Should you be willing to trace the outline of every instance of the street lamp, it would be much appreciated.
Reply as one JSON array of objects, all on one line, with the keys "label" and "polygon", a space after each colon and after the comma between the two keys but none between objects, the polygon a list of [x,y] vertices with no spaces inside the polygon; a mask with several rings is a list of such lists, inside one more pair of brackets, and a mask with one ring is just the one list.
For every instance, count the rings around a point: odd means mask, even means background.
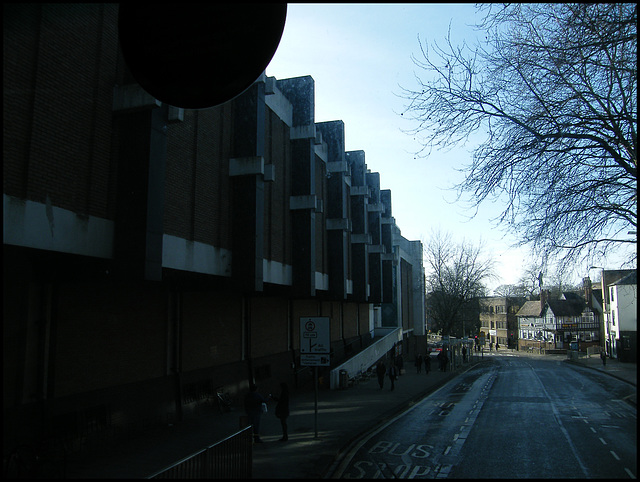
[{"label": "street lamp", "polygon": [[601,269],[601,286],[603,307],[603,316],[604,336],[602,342],[604,345],[605,353],[608,354],[607,346],[608,346],[606,342],[611,340],[610,339],[609,321],[608,319],[606,305],[606,298],[607,296],[605,280],[605,271],[604,267],[596,266],[591,266],[588,270],[597,269]]}]

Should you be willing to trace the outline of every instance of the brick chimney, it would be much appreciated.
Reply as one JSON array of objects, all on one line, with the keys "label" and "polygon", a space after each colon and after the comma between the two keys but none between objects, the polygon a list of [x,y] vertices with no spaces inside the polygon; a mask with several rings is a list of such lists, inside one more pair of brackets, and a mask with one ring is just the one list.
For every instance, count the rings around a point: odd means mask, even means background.
[{"label": "brick chimney", "polygon": [[583,286],[585,299],[586,303],[589,308],[593,308],[592,303],[592,285],[591,281],[589,277],[585,277],[584,279],[583,277]]}]

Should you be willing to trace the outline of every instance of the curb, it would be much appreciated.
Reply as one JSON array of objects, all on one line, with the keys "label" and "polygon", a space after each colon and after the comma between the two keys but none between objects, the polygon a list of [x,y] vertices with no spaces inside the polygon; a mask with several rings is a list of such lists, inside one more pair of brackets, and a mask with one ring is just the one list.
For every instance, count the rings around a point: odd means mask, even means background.
[{"label": "curb", "polygon": [[[563,361],[565,362],[577,366],[583,367],[597,372],[605,374],[620,381],[624,382],[637,388],[637,383],[633,383],[633,382],[626,379],[615,374],[601,370],[597,368],[573,360],[567,359]],[[623,401],[637,409],[637,392],[636,394],[632,394],[622,398]]]},{"label": "curb", "polygon": [[637,384],[624,378],[612,373],[598,369],[599,368],[592,367],[586,364],[581,363],[577,361],[566,359],[565,362],[578,366],[579,366],[602,373],[634,386],[637,387]]}]

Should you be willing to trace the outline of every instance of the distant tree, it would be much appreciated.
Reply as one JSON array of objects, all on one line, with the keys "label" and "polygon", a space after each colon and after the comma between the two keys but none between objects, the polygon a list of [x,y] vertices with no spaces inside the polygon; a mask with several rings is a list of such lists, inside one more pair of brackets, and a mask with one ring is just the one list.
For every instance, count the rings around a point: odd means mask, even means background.
[{"label": "distant tree", "polygon": [[551,268],[543,264],[534,262],[529,265],[522,274],[517,285],[514,287],[514,291],[522,293],[521,296],[533,299],[538,299],[540,294],[540,290],[544,289],[548,291],[551,299],[557,299],[566,291],[581,291],[582,287],[582,282],[577,283],[571,279],[570,272],[563,266],[559,266]]},{"label": "distant tree", "polygon": [[503,284],[494,289],[494,296],[507,297],[527,297],[529,293],[525,290],[523,286],[519,284]]},{"label": "distant tree", "polygon": [[450,147],[467,140],[471,134],[487,135],[475,150],[472,162],[463,168],[465,179],[456,186],[459,200],[465,195],[475,208],[485,201],[506,200],[504,209],[495,221],[508,227],[517,235],[516,245],[529,246],[537,256],[570,263],[622,249],[631,263],[636,261],[635,238],[637,223],[637,6],[633,3],[511,3],[482,5],[486,15],[478,26],[484,33],[484,41],[476,46],[453,46],[448,35],[445,49],[434,44],[435,60],[426,46],[421,46],[423,57],[413,61],[426,72],[417,77],[418,89],[403,89],[409,104],[405,113],[419,124],[413,133],[422,137],[424,156],[432,149]]},{"label": "distant tree", "polygon": [[444,335],[461,336],[463,331],[463,322],[469,322],[470,327],[465,326],[464,332],[469,333],[473,326],[473,303],[478,298],[486,295],[485,281],[494,277],[494,260],[485,255],[482,245],[476,246],[466,241],[457,244],[452,241],[450,234],[443,234],[436,231],[424,245],[426,267],[427,315],[432,323],[432,330],[440,332]]},{"label": "distant tree", "polygon": [[541,287],[544,283],[545,276],[543,271],[545,268],[543,263],[530,263],[525,269],[525,270],[520,277],[517,285],[519,290],[523,293],[523,296],[531,299],[539,297]]}]

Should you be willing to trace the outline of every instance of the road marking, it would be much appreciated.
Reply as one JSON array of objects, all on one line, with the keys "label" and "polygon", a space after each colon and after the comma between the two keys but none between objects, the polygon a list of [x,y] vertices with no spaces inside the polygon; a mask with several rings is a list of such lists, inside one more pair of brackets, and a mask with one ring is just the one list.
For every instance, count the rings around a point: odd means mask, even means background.
[{"label": "road marking", "polygon": [[533,370],[533,374],[537,379],[539,384],[544,394],[549,401],[551,406],[554,417],[562,433],[567,441],[576,460],[583,474],[587,478],[589,478],[589,471],[583,462],[568,432],[562,422],[559,411],[556,404],[547,391],[542,381],[536,372]]},{"label": "road marking", "polygon": [[437,478],[447,478],[450,471],[451,471],[452,467],[451,465],[446,465],[441,468],[436,477]]},{"label": "road marking", "polygon": [[606,441],[602,438],[600,436],[599,440],[601,441],[603,445],[607,445]]},{"label": "road marking", "polygon": [[[400,413],[396,416],[362,436],[359,440],[348,449],[347,453],[342,456],[339,460],[335,461],[333,465],[328,471],[332,474],[332,478],[340,478],[355,455],[369,440],[399,419],[403,417],[410,412],[422,405],[422,400],[412,406],[407,410]],[[430,397],[439,393],[448,384],[445,384],[437,389],[428,396]]]},{"label": "road marking", "polygon": [[630,477],[631,478],[636,479],[636,477],[629,469],[625,467],[625,469],[624,469]]},{"label": "road marking", "polygon": [[619,456],[613,451],[611,450],[610,452],[615,459],[619,461],[621,460]]},{"label": "road marking", "polygon": [[590,427],[590,428],[593,433],[597,433],[597,431],[592,427]]},{"label": "road marking", "polygon": [[443,455],[447,455],[449,452],[451,448],[451,446],[448,446],[444,452]]}]

